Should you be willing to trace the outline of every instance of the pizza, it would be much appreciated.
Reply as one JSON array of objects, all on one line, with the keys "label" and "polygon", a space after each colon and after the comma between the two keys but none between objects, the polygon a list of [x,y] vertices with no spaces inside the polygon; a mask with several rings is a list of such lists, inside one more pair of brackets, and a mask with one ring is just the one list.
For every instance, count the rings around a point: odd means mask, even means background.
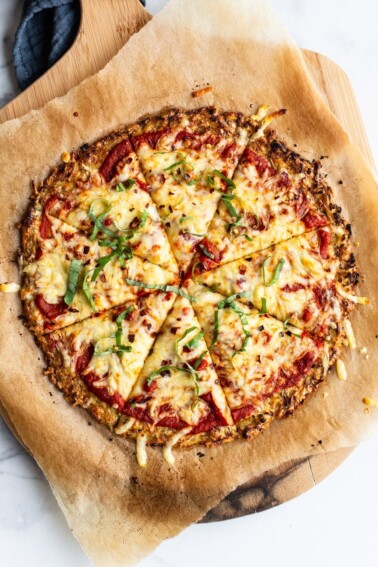
[{"label": "pizza", "polygon": [[368,300],[355,294],[359,276],[351,240],[351,227],[344,219],[317,161],[308,161],[282,141],[269,125],[286,111],[270,112],[263,106],[252,117],[208,107],[195,110],[169,109],[126,126],[89,145],[62,155],[62,162],[34,192],[31,206],[22,225],[20,266],[22,271],[21,296],[25,323],[34,334],[47,360],[46,374],[71,404],[82,406],[117,435],[136,440],[138,463],[145,467],[147,460],[146,445],[161,445],[167,462],[174,463],[173,447],[210,446],[237,439],[254,437],[276,419],[291,415],[320,384],[335,364],[345,376],[340,357],[345,345],[356,346],[349,318],[355,305]]}]

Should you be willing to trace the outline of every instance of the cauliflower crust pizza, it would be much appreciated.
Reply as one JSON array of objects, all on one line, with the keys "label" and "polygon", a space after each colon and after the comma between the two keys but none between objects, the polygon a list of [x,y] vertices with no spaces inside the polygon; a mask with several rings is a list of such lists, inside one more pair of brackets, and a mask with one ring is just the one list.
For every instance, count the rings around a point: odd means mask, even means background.
[{"label": "cauliflower crust pizza", "polygon": [[277,418],[288,416],[319,386],[335,363],[343,371],[340,355],[344,345],[355,346],[348,318],[355,304],[368,302],[354,293],[359,277],[351,247],[351,227],[343,219],[316,161],[310,162],[291,149],[268,127],[271,121],[286,111],[269,114],[264,106],[253,117],[208,107],[195,110],[170,109],[121,129],[92,144],[62,155],[62,164],[35,190],[32,205],[22,226],[22,298],[25,321],[44,352],[48,365],[46,374],[70,403],[84,408],[119,435],[136,439],[138,462],[145,466],[147,444],[162,445],[166,460],[173,463],[173,446],[212,445],[239,438],[252,438]]}]

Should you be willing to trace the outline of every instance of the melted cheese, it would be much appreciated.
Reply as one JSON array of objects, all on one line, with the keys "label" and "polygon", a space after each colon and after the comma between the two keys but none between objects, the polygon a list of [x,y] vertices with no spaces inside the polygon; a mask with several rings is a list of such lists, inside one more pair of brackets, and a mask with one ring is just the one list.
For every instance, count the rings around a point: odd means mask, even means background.
[{"label": "melted cheese", "polygon": [[[207,180],[208,176],[215,170],[221,170],[227,177],[232,177],[236,164],[236,157],[220,157],[226,145],[233,142],[237,144],[240,156],[247,142],[248,136],[248,128],[237,128],[234,136],[224,136],[215,146],[211,144],[204,144],[199,151],[182,147],[182,143],[175,141],[177,134],[188,127],[187,119],[183,118],[179,128],[160,138],[157,149],[153,149],[146,143],[142,143],[137,151],[144,172],[149,183],[152,187],[152,196],[157,206],[164,223],[173,252],[182,270],[187,268],[193,255],[194,243],[200,240],[206,231],[215,212],[220,198],[220,193],[211,188]],[[217,187],[221,186],[220,179],[216,177],[214,181]],[[191,217],[185,221],[185,226],[179,221],[184,217]],[[192,180],[198,180],[194,185],[188,185]],[[180,165],[173,167],[176,163]]]},{"label": "melted cheese", "polygon": [[172,436],[170,440],[166,444],[163,448],[163,456],[167,463],[174,466],[175,460],[172,450],[175,445],[184,437],[189,433],[190,433],[191,427],[187,427],[179,431],[179,432]]},{"label": "melted cheese", "polygon": [[[212,366],[212,362],[208,352],[204,358],[208,366],[202,370],[198,370],[199,379],[198,384],[198,399],[196,393],[196,383],[192,373],[181,370],[187,368],[185,361],[192,361],[198,358],[208,348],[205,341],[202,337],[196,346],[187,352],[184,347],[188,341],[194,338],[199,331],[199,325],[189,301],[183,297],[178,297],[155,343],[152,351],[145,362],[143,369],[133,390],[131,398],[139,396],[145,392],[144,387],[146,381],[153,372],[166,365],[174,366],[178,369],[171,368],[168,373],[156,376],[154,380],[156,386],[148,395],[149,399],[147,403],[149,415],[154,422],[158,422],[161,417],[161,408],[169,406],[171,413],[191,425],[196,425],[208,411],[208,406],[200,397],[211,392],[214,401],[229,424],[233,423],[230,414],[225,398],[217,380],[217,376]],[[176,343],[191,327],[196,327],[182,342]],[[146,402],[142,402],[143,407]]]},{"label": "melted cheese", "polygon": [[352,326],[349,320],[345,320],[344,325],[344,327],[349,346],[352,350],[356,348],[356,344],[355,337],[354,335]]},{"label": "melted cheese", "polygon": [[339,380],[344,381],[348,380],[347,379],[347,375],[346,368],[344,362],[340,359],[338,359],[336,363],[336,372],[339,379]]},{"label": "melted cheese", "polygon": [[11,283],[1,283],[0,286],[0,292],[3,293],[14,293],[18,292],[21,288],[19,284],[13,282]]},{"label": "melted cheese", "polygon": [[[237,212],[242,215],[238,225],[230,233],[229,226],[236,218],[230,216],[223,202],[220,203],[219,208],[208,230],[207,238],[222,254],[222,263],[226,263],[301,234],[307,230],[295,210],[296,197],[305,186],[308,210],[316,212],[316,207],[311,192],[312,179],[308,179],[302,174],[293,174],[284,169],[271,176],[266,169],[261,178],[253,164],[241,161],[236,169],[233,180],[237,188],[232,192],[235,196],[233,204]],[[278,182],[283,171],[290,177],[291,186],[289,190],[282,190]],[[250,222],[257,218],[259,223],[264,225],[264,230],[255,230]],[[252,141],[250,148],[255,149]],[[248,235],[249,240],[243,236]]]},{"label": "melted cheese", "polygon": [[[280,384],[280,372],[283,371],[289,374],[294,371],[293,363],[307,353],[316,351],[317,358],[321,356],[325,365],[324,372],[327,373],[327,344],[320,351],[309,336],[298,337],[285,333],[283,323],[267,315],[263,315],[254,310],[249,310],[242,303],[234,301],[238,308],[245,312],[248,322],[244,329],[251,335],[244,352],[240,352],[245,336],[239,316],[229,308],[219,310],[219,326],[218,337],[211,351],[214,363],[230,408],[236,409],[252,403],[257,413],[266,411],[266,393],[274,398],[275,384]],[[215,311],[219,302],[225,298],[221,294],[211,292],[199,284],[190,283],[188,291],[198,299],[193,305],[208,344],[213,341],[215,324]]]},{"label": "melted cheese", "polygon": [[[70,374],[75,376],[77,359],[91,345],[95,346],[95,352],[83,374],[95,374],[98,380],[94,385],[98,387],[106,387],[111,393],[118,392],[125,401],[127,399],[136,380],[157,334],[169,310],[173,303],[174,299],[167,300],[165,293],[158,293],[142,299],[135,306],[130,320],[126,318],[122,323],[121,345],[131,345],[131,352],[125,352],[121,357],[115,352],[103,355],[100,354],[116,347],[115,334],[117,328],[116,317],[119,313],[119,308],[115,315],[112,310],[97,317],[90,318],[51,334],[51,339],[57,341],[57,347],[62,355],[65,367]],[[124,304],[125,309],[134,304]]]},{"label": "melted cheese", "polygon": [[[46,302],[50,304],[57,304],[64,296],[67,289],[69,269],[73,258],[79,258],[85,265],[89,289],[98,313],[137,298],[140,292],[138,287],[128,285],[125,280],[130,279],[147,284],[166,285],[177,285],[176,275],[136,256],[126,262],[124,269],[116,256],[106,264],[94,283],[90,276],[95,268],[99,258],[109,255],[113,251],[109,248],[100,246],[97,241],[92,242],[79,232],[74,230],[73,237],[66,241],[64,239],[55,241],[55,248],[51,250],[51,244],[39,260],[24,267],[24,273],[26,277],[21,298],[32,306],[34,319],[39,325],[43,325],[43,318],[34,302],[36,295],[42,294]],[[68,311],[57,317],[54,321],[54,328],[59,328],[75,323],[88,317],[93,313],[90,305],[80,286]],[[67,225],[59,221],[54,221],[60,223],[62,231]]]},{"label": "melted cheese", "polygon": [[139,465],[143,468],[145,468],[147,464],[147,456],[146,443],[147,443],[145,435],[141,434],[140,433],[137,437],[136,442],[136,451],[137,461]]},{"label": "melted cheese", "polygon": [[[198,281],[217,290],[227,296],[238,293],[246,293],[248,297],[241,297],[241,301],[248,304],[252,302],[257,309],[262,310],[262,297],[265,297],[268,312],[282,321],[289,320],[294,325],[307,330],[319,332],[320,327],[326,325],[325,333],[329,332],[329,327],[341,321],[343,316],[341,298],[332,291],[340,263],[331,245],[327,259],[322,259],[319,254],[318,232],[314,231],[291,239],[251,256],[247,259],[240,259],[198,276]],[[276,268],[283,259],[284,263],[278,279],[273,285],[264,285],[263,266],[265,274],[265,284],[272,282]],[[326,309],[318,304],[315,291],[319,289],[327,302]]]},{"label": "melted cheese", "polygon": [[[164,268],[177,272],[178,268],[171,250],[156,207],[149,193],[138,185],[138,179],[141,183],[142,187],[146,185],[135,154],[130,154],[129,159],[117,177],[113,179],[110,185],[102,185],[102,179],[97,170],[92,171],[88,182],[75,185],[70,190],[67,197],[67,192],[62,195],[66,200],[57,201],[52,208],[51,213],[70,225],[83,231],[88,235],[92,234],[93,224],[88,215],[89,209],[93,205],[96,216],[110,208],[106,216],[109,229],[121,235],[124,230],[129,228],[134,222],[134,229],[143,211],[148,211],[148,218],[143,227],[138,227],[133,238],[128,241],[136,254]],[[118,192],[115,188],[120,183],[124,183],[127,190]],[[127,188],[127,180],[135,181],[131,187]],[[66,206],[68,201],[70,207]]]}]

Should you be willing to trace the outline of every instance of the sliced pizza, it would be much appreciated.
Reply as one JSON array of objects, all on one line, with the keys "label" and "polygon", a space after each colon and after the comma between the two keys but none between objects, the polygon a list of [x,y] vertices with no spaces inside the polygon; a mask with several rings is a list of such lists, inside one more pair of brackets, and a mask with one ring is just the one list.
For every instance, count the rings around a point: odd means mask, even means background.
[{"label": "sliced pizza", "polygon": [[138,298],[102,314],[96,314],[83,321],[40,337],[39,342],[46,353],[50,364],[50,377],[72,403],[85,407],[99,420],[109,425],[113,425],[117,422],[150,349],[165,318],[174,301],[174,297],[172,293],[159,292],[152,295]]},{"label": "sliced pizza", "polygon": [[227,296],[240,294],[240,301],[253,306],[259,310],[267,312],[285,323],[289,322],[294,325],[324,337],[333,334],[340,326],[359,300],[354,291],[359,276],[357,272],[354,256],[351,251],[349,236],[341,227],[332,228],[327,226],[280,243],[262,251],[240,259],[199,275],[197,281]]},{"label": "sliced pizza", "polygon": [[308,333],[287,325],[272,316],[248,308],[234,295],[226,297],[189,280],[186,284],[187,291],[197,299],[193,305],[203,332],[218,376],[238,431],[246,437],[252,437],[267,426],[274,419],[284,417],[292,413],[297,406],[303,402],[309,393],[316,389],[325,376],[330,366],[335,360],[335,353],[339,347],[341,337],[335,338],[332,345],[323,339],[314,337]]},{"label": "sliced pizza", "polygon": [[134,255],[127,242],[119,241],[114,245],[106,241],[91,241],[81,232],[56,218],[49,218],[50,235],[47,239],[42,237],[39,231],[32,234],[36,237],[24,242],[25,256],[23,260],[23,287],[21,293],[28,325],[38,335],[78,322],[92,315],[147,294],[160,290],[175,292],[178,276]]},{"label": "sliced pizza", "polygon": [[143,177],[138,160],[125,131],[121,130],[79,150],[63,156],[67,163],[54,170],[37,191],[35,197],[35,208],[43,213],[41,230],[42,234],[49,235],[49,217],[54,216],[83,231],[89,236],[94,234],[101,239],[115,238],[121,236],[127,239],[134,253],[139,256],[172,271],[177,272],[178,267],[169,245],[168,240],[155,205],[150,195],[150,188]]},{"label": "sliced pizza", "polygon": [[245,147],[252,128],[252,121],[235,112],[220,112],[214,108],[202,108],[192,111],[173,109],[154,117],[150,117],[134,125],[129,128],[132,143],[140,161],[145,176],[151,188],[151,195],[156,204],[181,272],[187,268],[194,253],[195,246],[204,236],[221,197],[232,183],[231,179],[238,161]]},{"label": "sliced pizza", "polygon": [[232,418],[216,374],[201,330],[190,301],[183,297],[178,297],[161,330],[146,361],[136,384],[122,412],[127,416],[116,431],[120,434],[125,432],[139,436],[143,435],[147,442],[166,443],[170,440],[182,446],[200,442],[214,442],[232,437],[235,433]]},{"label": "sliced pizza", "polygon": [[311,230],[331,224],[338,225],[340,221],[339,208],[332,204],[332,191],[320,174],[318,161],[309,162],[288,147],[271,131],[264,132],[262,127],[254,134],[239,163],[233,178],[233,185],[222,200],[205,238],[201,243],[198,250],[199,256],[197,270],[206,270],[242,257]]}]

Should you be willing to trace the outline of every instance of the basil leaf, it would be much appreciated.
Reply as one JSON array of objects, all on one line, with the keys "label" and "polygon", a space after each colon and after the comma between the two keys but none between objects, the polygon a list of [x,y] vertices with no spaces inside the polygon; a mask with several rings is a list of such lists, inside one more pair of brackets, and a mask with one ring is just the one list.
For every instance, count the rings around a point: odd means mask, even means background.
[{"label": "basil leaf", "polygon": [[146,223],[147,219],[149,215],[147,210],[145,208],[142,213],[141,220],[140,218],[140,223],[138,226],[137,232],[139,229],[143,228]]},{"label": "basil leaf", "polygon": [[117,353],[121,359],[124,352],[130,352],[132,349],[131,345],[125,346],[121,344],[123,331],[122,324],[127,315],[128,315],[134,310],[134,306],[131,306],[126,309],[120,313],[116,320],[117,328],[115,335],[115,337],[117,348]]},{"label": "basil leaf", "polygon": [[266,299],[267,298],[263,297],[261,299],[261,308],[260,313],[262,314],[266,314],[267,312],[267,306]]},{"label": "basil leaf", "polygon": [[89,288],[88,278],[89,272],[87,271],[84,275],[82,286],[83,292],[85,295],[88,301],[93,312],[97,311],[95,303],[92,295]]},{"label": "basil leaf", "polygon": [[203,234],[197,233],[193,233],[189,231],[183,231],[182,234],[189,234],[196,237],[200,237],[202,238],[207,234],[205,233],[201,233]]},{"label": "basil leaf", "polygon": [[136,180],[131,178],[124,182],[128,185],[126,185],[122,182],[118,183],[116,187],[116,192],[123,192],[131,188],[136,182]]},{"label": "basil leaf", "polygon": [[214,317],[214,332],[213,337],[209,350],[214,346],[218,339],[219,333],[219,312],[218,308],[215,312]]},{"label": "basil leaf", "polygon": [[94,269],[93,274],[91,280],[92,282],[96,281],[97,278],[99,274],[104,268],[112,259],[114,257],[117,255],[117,250],[115,250],[108,255],[99,259],[97,263],[98,264],[96,268]]},{"label": "basil leaf", "polygon": [[262,265],[262,275],[263,283],[265,287],[269,287],[273,285],[277,282],[283,267],[285,261],[282,257],[278,263],[276,267],[272,278],[270,282],[268,283],[266,282],[265,265],[267,261],[272,257],[268,256],[264,261]]},{"label": "basil leaf", "polygon": [[214,254],[207,250],[204,245],[200,244],[198,245],[204,255],[213,260],[215,259],[215,258]]},{"label": "basil leaf", "polygon": [[217,308],[219,309],[223,309],[230,305],[232,303],[237,299],[242,298],[246,298],[250,296],[250,291],[245,291],[247,292],[242,292],[234,294],[226,298],[218,303]]},{"label": "basil leaf", "polygon": [[235,208],[232,204],[228,198],[226,200],[227,195],[225,195],[221,197],[221,200],[225,206],[229,214],[233,217],[237,217],[239,216]]},{"label": "basil leaf", "polygon": [[77,259],[73,259],[70,265],[68,277],[68,284],[66,292],[64,297],[64,301],[67,305],[71,305],[75,297],[78,285],[79,276],[81,271],[82,265],[82,261]]},{"label": "basil leaf", "polygon": [[208,351],[203,351],[194,364],[193,368],[196,370],[197,370],[200,364],[206,355]]},{"label": "basil leaf", "polygon": [[285,259],[281,258],[276,267],[274,272],[272,280],[265,286],[269,287],[275,284],[278,280],[284,264],[285,263]]},{"label": "basil leaf", "polygon": [[184,216],[179,219],[179,224],[181,224],[186,221],[189,220],[194,220],[194,217],[190,216]]},{"label": "basil leaf", "polygon": [[291,319],[289,318],[288,318],[284,321],[283,326],[284,331],[290,333],[290,335],[292,335],[298,338],[301,338],[301,334],[297,334],[291,331],[292,330],[287,327],[288,321]]},{"label": "basil leaf", "polygon": [[154,284],[149,284],[138,281],[131,279],[125,278],[126,284],[136,286],[141,288],[161,290],[167,292],[172,292],[185,298],[193,302],[197,302],[197,299],[189,295],[184,292],[179,288],[175,286],[170,285]]},{"label": "basil leaf", "polygon": [[204,332],[202,331],[200,331],[197,335],[186,344],[187,347],[192,350],[193,349],[197,347],[200,341],[204,336]]},{"label": "basil leaf", "polygon": [[101,222],[104,217],[110,212],[111,208],[110,206],[106,211],[97,216],[94,213],[94,203],[98,200],[95,200],[91,205],[88,214],[89,218],[93,221],[94,225],[93,231],[90,237],[90,240],[93,241],[96,237],[99,231],[104,233],[113,238],[118,238],[118,235],[113,231],[109,229]]},{"label": "basil leaf", "polygon": [[215,187],[214,179],[214,175],[219,177],[224,181],[226,182],[227,186],[233,189],[236,189],[236,186],[234,182],[229,178],[224,175],[221,171],[217,170],[213,170],[213,171],[208,177],[208,182],[210,177],[211,181],[208,183],[213,187]]},{"label": "basil leaf", "polygon": [[185,163],[187,161],[184,159],[182,159],[178,161],[163,169],[163,171],[169,171]]},{"label": "basil leaf", "polygon": [[185,368],[181,368],[173,365],[166,365],[159,368],[155,371],[146,379],[146,382],[149,386],[155,378],[163,372],[167,370],[173,370],[182,371],[187,373],[191,373],[189,369]]},{"label": "basil leaf", "polygon": [[176,341],[176,353],[178,353],[178,344],[186,338],[189,334],[193,332],[193,331],[198,329],[198,327],[193,326],[191,327],[185,331],[183,335]]},{"label": "basil leaf", "polygon": [[243,217],[243,215],[242,214],[238,214],[236,217],[235,221],[232,221],[234,222],[228,224],[227,228],[228,232],[232,232],[232,229],[239,226],[240,224],[240,222]]},{"label": "basil leaf", "polygon": [[263,262],[261,267],[262,275],[263,285],[266,286],[267,284],[266,279],[265,266],[267,262],[268,262],[271,257],[272,256],[268,256]]}]

